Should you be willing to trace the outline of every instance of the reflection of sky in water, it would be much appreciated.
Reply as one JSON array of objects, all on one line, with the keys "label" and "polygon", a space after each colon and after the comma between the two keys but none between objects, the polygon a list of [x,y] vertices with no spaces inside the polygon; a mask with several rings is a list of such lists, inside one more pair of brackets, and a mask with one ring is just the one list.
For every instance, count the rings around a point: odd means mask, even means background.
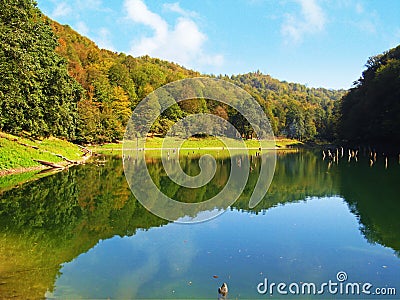
[{"label": "reflection of sky in water", "polygon": [[369,244],[359,230],[359,223],[342,199],[333,197],[319,199],[313,198],[303,202],[282,205],[258,215],[234,211],[230,211],[211,221],[193,225],[169,224],[163,227],[138,232],[132,237],[116,237],[98,243],[95,247],[63,266],[61,276],[57,279],[54,295],[47,295],[58,297],[110,298],[173,298],[196,297],[217,298],[217,288],[224,282],[228,282],[230,298],[267,297],[256,294],[256,285],[266,277],[273,282],[297,282],[302,281],[319,283],[336,279],[337,271],[346,271],[351,282],[370,282],[376,286],[393,286],[399,289],[398,282],[400,275],[399,261],[391,249]]}]

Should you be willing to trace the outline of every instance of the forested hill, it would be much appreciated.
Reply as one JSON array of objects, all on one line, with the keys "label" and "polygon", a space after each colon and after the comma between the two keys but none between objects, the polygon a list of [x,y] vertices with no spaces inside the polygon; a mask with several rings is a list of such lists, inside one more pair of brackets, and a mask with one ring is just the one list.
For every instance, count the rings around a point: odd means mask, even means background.
[{"label": "forested hill", "polygon": [[[94,105],[101,106],[107,98],[113,97],[113,90],[123,91],[128,97],[132,108],[150,92],[167,83],[184,78],[200,76],[208,76],[182,67],[177,64],[146,56],[137,58],[121,53],[116,53],[105,50],[100,50],[93,42],[77,33],[67,25],[63,26],[53,21],[52,26],[59,40],[59,45],[55,50],[68,60],[68,72],[86,89],[86,100],[80,104],[81,109],[97,110]],[[275,134],[302,139],[312,139],[317,136],[321,138],[329,139],[333,138],[333,124],[335,116],[335,105],[345,92],[318,88],[308,88],[302,84],[282,82],[259,72],[227,77],[218,76],[218,78],[230,81],[242,87],[252,94],[263,105],[270,117]],[[114,137],[118,139],[120,135],[110,128],[110,132],[105,132],[97,135],[95,139],[107,140]],[[162,134],[168,127],[168,122],[160,119],[160,123],[153,128],[156,133]],[[90,122],[81,134],[87,141],[92,139]],[[182,105],[181,115],[192,112]],[[214,113],[213,108],[207,106],[207,102],[204,109]],[[224,107],[217,108],[225,110],[221,115],[229,116]],[[118,96],[114,96],[113,102],[118,101]],[[127,114],[122,120],[124,121],[128,114],[128,109]],[[115,110],[116,115],[121,113]]]},{"label": "forested hill", "polygon": [[82,142],[106,142],[122,139],[126,123],[130,116],[132,111],[139,101],[154,90],[170,82],[185,78],[200,76],[200,73],[186,69],[176,64],[147,56],[136,58],[132,56],[101,49],[92,41],[76,32],[67,25],[61,25],[54,21],[51,21],[52,28],[58,39],[58,46],[54,50],[68,61],[68,72],[84,89],[83,99],[78,103],[78,109],[80,120],[77,137]]},{"label": "forested hill", "polygon": [[309,88],[304,85],[297,83],[289,83],[284,81],[280,81],[258,71],[257,72],[238,75],[233,75],[229,78],[223,76],[223,79],[229,80],[248,91],[260,102],[265,101],[267,106],[273,115],[270,118],[275,134],[286,136],[293,138],[308,140],[316,138],[327,140],[333,140],[335,137],[335,129],[338,117],[339,103],[341,98],[346,94],[346,90],[334,90],[322,88]]},{"label": "forested hill", "polygon": [[349,143],[354,143],[389,148],[400,145],[400,46],[396,47],[382,54],[370,58],[366,65],[367,69],[362,74],[361,78],[355,82],[355,86],[350,91],[343,99],[341,103],[339,129],[339,137]]},{"label": "forested hill", "polygon": [[[84,143],[113,141],[122,139],[126,123],[137,103],[152,91],[165,84],[180,79],[199,76],[206,76],[173,63],[146,56],[137,58],[125,54],[99,49],[94,42],[74,31],[67,25],[61,25],[43,15],[32,0],[0,1],[1,42],[0,55],[0,109],[2,116],[0,123],[0,130],[18,134],[24,131],[37,136],[53,135]],[[326,139],[333,139],[340,99],[346,91],[308,88],[301,84],[281,82],[259,72],[241,75],[217,76],[242,87],[252,94],[265,110],[271,121],[275,134],[305,140],[317,138]],[[216,114],[234,123],[241,120],[223,105],[217,105],[213,102],[200,99],[191,102],[181,103],[172,112],[159,118],[152,128],[153,132],[162,135],[179,118],[191,113],[208,112]]]}]

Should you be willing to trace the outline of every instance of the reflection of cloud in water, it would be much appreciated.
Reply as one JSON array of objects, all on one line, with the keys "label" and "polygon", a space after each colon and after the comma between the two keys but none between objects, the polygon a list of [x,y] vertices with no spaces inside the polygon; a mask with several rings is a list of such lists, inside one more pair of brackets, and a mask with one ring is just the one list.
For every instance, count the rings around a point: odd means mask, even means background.
[{"label": "reflection of cloud in water", "polygon": [[147,282],[154,278],[160,267],[160,258],[157,252],[154,248],[149,247],[146,249],[147,257],[143,257],[143,264],[129,273],[124,274],[122,278],[118,280],[117,289],[115,293],[115,298],[128,299],[136,296],[142,285]]},{"label": "reflection of cloud in water", "polygon": [[186,240],[178,241],[174,244],[168,250],[165,254],[165,258],[166,258],[168,262],[168,266],[170,274],[174,277],[178,277],[184,273],[188,272],[191,265],[194,257],[198,251],[194,244],[192,238],[190,241]]},{"label": "reflection of cloud in water", "polygon": [[[197,251],[192,239],[189,238],[193,235],[191,226],[170,224],[162,228],[151,229],[151,233],[157,235],[156,237],[148,237],[148,231],[145,238],[141,237],[142,232],[135,236],[127,238],[134,252],[139,252],[144,255],[142,257],[143,264],[123,277],[118,285],[117,298],[127,298],[136,296],[141,287],[148,283],[152,280],[157,281],[157,273],[162,272],[167,272],[170,277],[181,277],[184,273],[188,272]],[[163,264],[167,270],[161,270]],[[167,226],[169,230],[165,230]]]},{"label": "reflection of cloud in water", "polygon": [[[55,292],[45,294],[49,297],[58,297],[66,294],[71,295],[71,290],[75,296],[84,297],[96,295],[107,295],[113,298],[135,298],[143,295],[144,288],[153,281],[156,283],[166,277],[178,278],[187,276],[194,259],[198,251],[193,239],[196,229],[192,226],[173,224],[169,224],[160,228],[154,228],[148,231],[138,231],[135,236],[121,238],[117,236],[108,240],[101,241],[93,248],[86,253],[81,255],[71,262],[64,264],[61,272],[61,276],[57,279]],[[88,291],[87,287],[96,287],[97,291]]]}]

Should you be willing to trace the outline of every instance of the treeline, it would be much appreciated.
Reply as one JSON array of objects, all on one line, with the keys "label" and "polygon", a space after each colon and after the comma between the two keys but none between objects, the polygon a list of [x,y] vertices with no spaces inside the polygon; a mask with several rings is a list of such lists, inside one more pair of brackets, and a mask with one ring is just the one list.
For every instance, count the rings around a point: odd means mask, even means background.
[{"label": "treeline", "polygon": [[[151,92],[167,83],[184,78],[202,76],[197,72],[188,70],[176,64],[146,56],[137,58],[121,53],[119,54],[100,49],[91,41],[75,32],[68,26],[53,22],[53,30],[59,38],[59,45],[55,50],[68,60],[68,69],[70,73],[81,85],[85,91],[85,97],[79,104],[81,123],[78,135],[82,142],[101,142],[121,139],[125,128],[126,122],[137,103]],[[269,118],[275,134],[303,140],[320,139],[332,139],[337,115],[338,100],[344,95],[345,91],[339,91],[309,88],[300,84],[282,82],[257,72],[228,77],[223,75],[217,77],[236,84],[248,91],[261,105]],[[243,136],[251,137],[252,130],[243,119],[225,105],[203,99],[198,99],[191,101],[184,101],[158,118],[152,128],[154,134],[164,135],[176,120],[189,114],[205,112],[215,114],[229,121],[236,126]]]},{"label": "treeline", "polygon": [[312,140],[316,139],[325,140],[333,140],[338,116],[339,103],[341,98],[346,92],[345,90],[332,90],[321,88],[309,88],[304,85],[293,83],[282,82],[268,75],[264,75],[258,71],[257,72],[221,78],[229,80],[248,91],[258,102],[262,103],[265,108],[275,135],[284,136],[301,140]]},{"label": "treeline", "polygon": [[339,138],[349,143],[383,147],[384,148],[400,145],[400,46],[397,47],[377,56],[371,57],[366,64],[367,69],[363,72],[361,78],[354,83],[354,87],[349,92],[341,101],[340,114],[340,120],[338,124],[338,128]]},{"label": "treeline", "polygon": [[[81,123],[78,136],[85,142],[96,142],[116,140],[121,139],[125,128],[126,122],[138,102],[154,90],[167,83],[184,78],[200,76],[198,72],[188,70],[176,64],[145,56],[137,58],[122,53],[118,54],[105,50],[101,50],[90,40],[81,36],[69,27],[53,22],[53,30],[59,38],[59,45],[55,50],[68,60],[68,71],[79,82],[86,92],[83,100],[79,104]],[[317,139],[332,139],[336,117],[338,101],[345,92],[323,89],[308,88],[300,84],[282,82],[257,72],[228,77],[224,76],[217,77],[236,84],[248,91],[263,107],[270,121],[275,134],[303,140]],[[160,117],[151,129],[154,134],[164,135],[176,120],[188,114],[205,112],[215,114],[228,120],[238,128],[245,137],[250,137],[252,129],[234,112],[225,105],[202,99],[198,99],[191,101],[184,101]]]}]

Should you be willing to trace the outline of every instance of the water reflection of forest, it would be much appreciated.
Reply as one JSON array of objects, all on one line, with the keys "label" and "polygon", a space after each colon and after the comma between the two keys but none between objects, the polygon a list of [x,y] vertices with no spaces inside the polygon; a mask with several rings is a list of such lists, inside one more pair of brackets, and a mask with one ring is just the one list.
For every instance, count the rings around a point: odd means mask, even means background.
[{"label": "water reflection of forest", "polygon": [[[101,240],[116,236],[130,236],[135,234],[137,230],[147,230],[152,227],[162,226],[169,223],[148,212],[133,197],[125,178],[121,158],[108,156],[105,166],[89,165],[81,166],[32,182],[1,194],[0,211],[0,259],[0,296],[5,297],[42,298],[47,289],[51,291],[62,263],[71,261],[80,254],[88,251]],[[248,199],[257,180],[260,163],[260,157],[251,157],[252,170],[249,174],[249,180],[242,196],[230,208],[258,214],[274,206],[303,200],[309,197],[320,197],[332,195],[339,195],[343,197],[354,214],[358,216],[361,230],[368,240],[391,248],[400,253],[400,222],[398,217],[400,206],[398,202],[399,178],[398,166],[386,169],[382,167],[369,168],[368,163],[341,162],[328,168],[327,162],[321,160],[320,156],[310,152],[302,152],[278,155],[274,177],[268,192],[261,202],[253,209],[248,209]],[[167,178],[160,160],[154,159],[148,168],[153,180],[166,194],[175,199],[183,201],[203,201],[210,198],[221,190],[227,181],[230,171],[230,159],[218,160],[216,176],[207,186],[195,190],[179,187]],[[184,170],[190,174],[195,174],[200,171],[196,160],[184,158],[179,162]]]}]

